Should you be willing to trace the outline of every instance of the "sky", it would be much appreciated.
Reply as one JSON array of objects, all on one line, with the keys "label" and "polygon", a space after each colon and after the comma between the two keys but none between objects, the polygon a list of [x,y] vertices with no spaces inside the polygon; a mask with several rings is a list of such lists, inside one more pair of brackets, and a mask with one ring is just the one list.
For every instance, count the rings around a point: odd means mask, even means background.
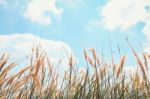
[{"label": "sky", "polygon": [[149,52],[150,47],[150,0],[0,0],[0,52],[9,52],[10,59],[14,59],[14,60],[23,56],[29,55],[30,50],[33,46],[33,43],[37,43],[40,39],[42,41],[43,47],[49,54],[53,61],[60,59],[62,57],[66,57],[73,53],[75,57],[79,60],[80,65],[84,65],[83,60],[84,60],[83,49],[86,48],[95,48],[100,56],[103,51],[104,57],[110,61],[111,55],[110,40],[112,47],[113,55],[117,62],[120,57],[117,46],[119,45],[122,55],[126,55],[129,57],[127,58],[128,64],[126,65],[132,66],[134,60],[132,52],[126,41],[126,36],[138,53],[141,53],[142,49],[140,46],[141,43],[144,51]]}]

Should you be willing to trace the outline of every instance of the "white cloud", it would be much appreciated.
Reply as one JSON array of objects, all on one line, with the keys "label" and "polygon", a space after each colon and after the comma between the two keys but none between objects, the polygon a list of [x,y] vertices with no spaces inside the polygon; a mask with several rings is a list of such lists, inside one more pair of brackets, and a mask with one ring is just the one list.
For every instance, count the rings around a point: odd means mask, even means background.
[{"label": "white cloud", "polygon": [[32,21],[40,24],[45,25],[51,24],[51,16],[47,14],[51,14],[55,15],[58,19],[60,19],[63,11],[63,9],[56,6],[56,0],[30,0],[28,3],[26,10],[24,14],[26,18],[30,19]]},{"label": "white cloud", "polygon": [[4,0],[0,0],[0,4],[3,4]]},{"label": "white cloud", "polygon": [[6,0],[0,0],[0,5],[6,5],[6,3],[7,5]]},{"label": "white cloud", "polygon": [[[52,18],[57,18],[55,19],[61,20],[62,12],[63,14],[64,10],[63,7],[61,7],[62,6],[68,6],[71,8],[76,7],[76,5],[77,5],[83,2],[83,0],[28,0],[22,1],[18,0],[14,2],[7,0],[0,0],[0,5],[7,5],[7,8],[11,9],[15,9],[15,10],[20,12],[23,16],[25,18],[32,22],[37,23],[43,25],[51,25],[52,23]],[[60,6],[59,5],[58,4],[57,6],[57,3],[61,4],[62,5]]]},{"label": "white cloud", "polygon": [[144,23],[145,24],[141,32],[143,32],[148,41],[146,45],[148,46],[144,49],[147,49],[147,52],[150,48],[149,46],[150,44],[150,0],[109,0],[106,4],[99,12],[100,16],[102,17],[101,21],[101,25],[107,29],[111,31],[113,30],[120,29],[126,31],[130,29],[136,25],[140,22]]},{"label": "white cloud", "polygon": [[31,55],[33,44],[37,45],[36,44],[40,41],[40,43],[45,52],[47,53],[50,58],[51,62],[56,66],[58,65],[59,60],[63,58],[63,59],[60,65],[59,70],[61,70],[60,73],[61,73],[69,67],[68,64],[68,55],[69,55],[73,54],[74,58],[75,58],[74,54],[72,50],[69,45],[61,41],[56,41],[45,39],[41,39],[37,36],[30,34],[12,34],[10,35],[0,35],[0,51],[1,53],[5,52],[9,52],[8,53],[10,57],[10,62],[18,60],[19,58],[26,57],[30,55]]},{"label": "white cloud", "polygon": [[0,0],[0,4],[2,4],[4,1],[5,0]]},{"label": "white cloud", "polygon": [[122,30],[127,30],[131,28],[131,27],[135,25],[139,22],[145,22],[145,21],[150,15],[150,14],[146,9],[147,6],[150,6],[150,0],[110,0],[102,9],[100,13],[100,14],[102,17],[102,21],[101,21],[105,28],[110,29],[108,30],[113,30],[119,28],[124,29]]}]

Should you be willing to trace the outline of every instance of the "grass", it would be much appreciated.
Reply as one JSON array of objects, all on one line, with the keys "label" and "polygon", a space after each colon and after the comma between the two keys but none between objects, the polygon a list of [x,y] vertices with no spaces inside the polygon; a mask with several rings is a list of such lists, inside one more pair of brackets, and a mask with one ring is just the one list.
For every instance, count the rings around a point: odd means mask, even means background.
[{"label": "grass", "polygon": [[[0,60],[0,99],[11,99],[9,98],[16,99],[150,99],[150,86],[148,74],[148,65],[149,55],[144,53],[142,55],[144,59],[140,59],[140,58],[129,42],[128,42],[137,62],[137,68],[138,68],[136,72],[129,75],[125,73],[124,67],[126,60],[126,56],[121,56],[118,63],[111,62],[113,63],[105,62],[100,58],[96,52],[93,48],[88,51],[84,48],[84,55],[86,64],[86,68],[83,68],[79,71],[74,62],[73,56],[69,56],[68,63],[69,67],[68,71],[65,71],[63,76],[60,77],[60,75],[55,68],[46,53],[38,46],[32,49],[32,54],[30,58],[29,57],[30,62],[28,66],[23,67],[20,71],[18,71],[12,75],[8,74],[12,71],[11,70],[19,65],[18,61],[13,63],[8,64],[8,57],[5,53],[1,55]],[[93,72],[91,74],[91,70],[89,68],[93,68]],[[60,60],[58,64],[62,61]]]}]

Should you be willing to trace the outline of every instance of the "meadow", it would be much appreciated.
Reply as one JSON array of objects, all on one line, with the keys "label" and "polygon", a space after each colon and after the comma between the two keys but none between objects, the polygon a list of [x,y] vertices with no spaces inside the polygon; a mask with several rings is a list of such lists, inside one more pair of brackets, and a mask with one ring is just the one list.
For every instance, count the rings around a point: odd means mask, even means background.
[{"label": "meadow", "polygon": [[[77,65],[74,61],[73,55],[68,57],[68,63],[69,69],[60,75],[57,70],[53,65],[48,55],[38,46],[33,47],[31,57],[28,59],[30,63],[26,66],[22,67],[22,69],[18,71],[14,72],[10,75],[11,70],[19,65],[19,60],[8,64],[8,57],[6,53],[1,53],[0,62],[0,99],[150,99],[150,84],[148,74],[149,70],[148,66],[148,62],[150,58],[149,54],[143,52],[142,55],[137,54],[136,52],[129,42],[128,43],[130,48],[137,63],[136,67],[136,72],[129,74],[125,72],[124,65],[126,61],[127,55],[122,55],[117,63],[114,63],[113,56],[111,62],[107,61],[108,60],[103,61],[103,57],[99,58],[98,54],[94,48],[89,49],[91,50],[83,49],[85,64],[85,68],[78,70]],[[91,72],[90,67],[94,70]],[[61,64],[61,60],[57,62]]]}]

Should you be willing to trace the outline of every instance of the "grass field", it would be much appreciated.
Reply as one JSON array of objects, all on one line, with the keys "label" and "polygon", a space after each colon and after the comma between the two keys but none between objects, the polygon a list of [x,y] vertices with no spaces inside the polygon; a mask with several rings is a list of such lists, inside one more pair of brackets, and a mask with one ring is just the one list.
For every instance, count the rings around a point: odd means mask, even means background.
[{"label": "grass field", "polygon": [[[90,49],[90,51],[85,49],[83,51],[86,64],[85,67],[79,70],[78,69],[75,64],[72,56],[69,56],[68,62],[69,68],[62,76],[57,71],[53,66],[51,62],[46,53],[37,46],[32,49],[32,54],[30,58],[30,65],[24,66],[21,70],[17,71],[11,75],[9,75],[10,71],[18,65],[18,62],[8,63],[8,58],[5,53],[1,55],[0,60],[0,99],[150,99],[150,84],[148,74],[148,63],[150,56],[143,51],[142,58],[138,55],[129,43],[130,47],[134,57],[137,62],[137,71],[129,75],[124,70],[124,65],[126,61],[126,56],[122,55],[118,63],[114,63],[113,57],[111,62],[104,61],[99,57],[94,48]],[[90,72],[89,68],[93,69],[92,73]],[[62,61],[60,60],[58,64]]]}]

